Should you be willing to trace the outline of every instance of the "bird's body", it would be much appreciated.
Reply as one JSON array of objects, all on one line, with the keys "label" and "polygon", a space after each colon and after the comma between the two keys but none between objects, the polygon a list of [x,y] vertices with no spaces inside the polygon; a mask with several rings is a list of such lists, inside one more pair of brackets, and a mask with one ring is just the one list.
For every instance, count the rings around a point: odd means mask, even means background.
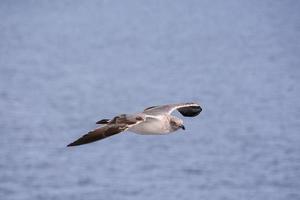
[{"label": "bird's body", "polygon": [[179,129],[185,129],[184,125],[182,120],[170,114],[175,110],[177,110],[184,116],[189,117],[193,117],[199,114],[203,110],[198,104],[194,103],[185,103],[181,104],[173,104],[158,106],[153,106],[145,109],[143,112],[129,115],[128,114],[124,114],[117,116],[110,120],[108,119],[102,119],[96,123],[105,125],[101,127],[89,132],[74,142],[67,146],[75,146],[85,144],[106,138],[107,137],[114,135],[127,130],[136,133],[144,135],[158,135],[167,134],[175,131]]},{"label": "bird's body", "polygon": [[171,118],[167,115],[159,115],[161,116],[151,117],[146,117],[145,121],[134,126],[127,130],[138,134],[147,135],[156,135],[167,134],[171,132],[173,132],[171,128],[170,130],[169,118]]}]

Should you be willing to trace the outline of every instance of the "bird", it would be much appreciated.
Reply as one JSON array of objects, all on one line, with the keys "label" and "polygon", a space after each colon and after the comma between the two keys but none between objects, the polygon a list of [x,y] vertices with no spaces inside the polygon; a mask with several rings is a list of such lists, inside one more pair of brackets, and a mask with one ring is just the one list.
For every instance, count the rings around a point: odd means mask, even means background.
[{"label": "bird", "polygon": [[103,119],[96,122],[96,124],[99,124],[103,126],[91,131],[81,137],[73,142],[66,146],[69,147],[81,145],[86,144],[100,140],[120,133],[126,131],[134,132],[135,133],[145,135],[159,135],[168,134],[176,131],[180,129],[186,130],[183,121],[183,120],[171,114],[176,110],[182,115],[186,117],[194,117],[200,114],[202,110],[201,106],[196,103],[179,103],[175,104],[169,104],[157,106],[152,106],[147,108],[142,112],[137,113],[133,114],[122,114],[115,117],[111,119]]}]

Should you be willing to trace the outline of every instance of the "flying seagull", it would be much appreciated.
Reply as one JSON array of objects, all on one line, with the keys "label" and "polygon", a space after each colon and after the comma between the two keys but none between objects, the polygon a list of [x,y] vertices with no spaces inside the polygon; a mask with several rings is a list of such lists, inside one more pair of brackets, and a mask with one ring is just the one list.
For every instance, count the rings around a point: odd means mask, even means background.
[{"label": "flying seagull", "polygon": [[89,132],[67,146],[74,146],[81,145],[97,141],[105,138],[122,132],[127,130],[136,133],[146,135],[156,135],[167,134],[175,131],[179,129],[186,130],[183,124],[183,120],[170,114],[176,110],[180,112],[183,116],[188,117],[193,117],[198,115],[202,110],[199,104],[193,103],[181,103],[179,104],[172,104],[157,106],[152,106],[147,108],[142,112],[134,114],[122,114],[117,116],[112,119],[103,119],[95,123],[104,125],[103,126],[94,130]]}]

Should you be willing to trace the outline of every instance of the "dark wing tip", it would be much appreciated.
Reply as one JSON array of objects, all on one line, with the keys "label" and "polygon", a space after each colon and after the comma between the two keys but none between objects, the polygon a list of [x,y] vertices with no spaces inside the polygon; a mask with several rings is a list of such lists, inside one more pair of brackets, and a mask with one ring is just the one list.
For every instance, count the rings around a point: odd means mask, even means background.
[{"label": "dark wing tip", "polygon": [[88,133],[79,138],[73,142],[67,145],[67,147],[74,146],[82,145],[85,144],[89,143],[94,142],[105,137],[105,136],[101,135],[103,134],[98,135],[97,132],[97,131],[101,130],[100,129],[96,129],[96,130],[88,132]]},{"label": "dark wing tip", "polygon": [[75,141],[67,145],[67,147],[70,147],[80,145],[79,143],[78,145],[78,140]]},{"label": "dark wing tip", "polygon": [[77,146],[72,143],[71,143],[66,146],[68,147],[73,146]]},{"label": "dark wing tip", "polygon": [[67,145],[67,147],[76,146],[88,143],[89,142],[84,141],[84,138],[82,137],[73,142]]},{"label": "dark wing tip", "polygon": [[184,116],[187,117],[193,117],[199,115],[202,110],[202,109],[199,105],[195,106],[194,105],[192,106],[184,107],[176,109]]},{"label": "dark wing tip", "polygon": [[86,144],[81,142],[76,141],[74,142],[73,142],[67,145],[67,147],[69,147],[81,145]]}]

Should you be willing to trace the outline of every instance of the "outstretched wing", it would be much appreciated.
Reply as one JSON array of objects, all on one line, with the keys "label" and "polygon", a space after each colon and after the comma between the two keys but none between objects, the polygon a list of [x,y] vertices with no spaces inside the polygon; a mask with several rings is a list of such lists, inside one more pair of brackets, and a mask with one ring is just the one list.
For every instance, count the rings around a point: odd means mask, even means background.
[{"label": "outstretched wing", "polygon": [[198,115],[202,110],[202,109],[199,104],[193,103],[183,103],[179,104],[173,104],[158,106],[153,106],[145,109],[143,113],[151,115],[170,114],[175,110],[178,110],[183,116],[188,117],[193,117]]},{"label": "outstretched wing", "polygon": [[89,132],[81,137],[75,141],[67,145],[68,147],[71,146],[75,146],[89,143],[94,142],[119,133],[127,129],[124,127],[119,126],[115,125],[106,125],[106,126],[99,128]]},{"label": "outstretched wing", "polygon": [[139,116],[129,115],[120,115],[111,120],[108,124],[102,127],[101,127],[89,132],[73,142],[66,146],[74,146],[81,145],[97,141],[122,132],[135,125],[140,123],[144,121],[144,118]]}]

